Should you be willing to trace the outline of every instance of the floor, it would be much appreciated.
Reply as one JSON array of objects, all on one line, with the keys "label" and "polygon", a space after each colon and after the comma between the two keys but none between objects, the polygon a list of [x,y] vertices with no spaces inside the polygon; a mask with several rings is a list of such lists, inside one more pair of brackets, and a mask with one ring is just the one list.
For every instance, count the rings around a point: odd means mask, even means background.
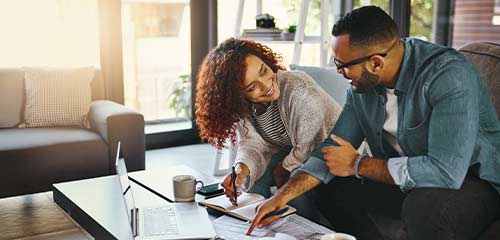
[{"label": "floor", "polygon": [[[80,227],[62,210],[52,201],[52,192],[45,192],[43,193],[33,194],[8,198],[0,199],[0,240],[14,239],[33,240],[93,240],[93,238]],[[214,165],[216,154],[215,150],[210,146],[206,144],[193,145],[163,149],[146,151],[146,169],[161,169],[173,165],[184,164],[200,171],[208,175],[213,175]],[[223,176],[215,176],[220,179]]]}]

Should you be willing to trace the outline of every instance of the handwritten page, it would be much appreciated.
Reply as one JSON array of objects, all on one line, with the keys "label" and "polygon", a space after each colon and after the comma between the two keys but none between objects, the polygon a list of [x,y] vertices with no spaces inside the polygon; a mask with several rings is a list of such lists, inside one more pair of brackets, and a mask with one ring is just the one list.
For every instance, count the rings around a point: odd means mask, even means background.
[{"label": "handwritten page", "polygon": [[[229,214],[248,221],[252,221],[256,215],[256,210],[258,206],[263,202],[259,201],[246,206],[242,207],[232,210]],[[288,211],[283,214],[282,215],[282,216],[286,216],[296,212],[296,208],[287,205],[287,207],[289,207]]]},{"label": "handwritten page", "polygon": [[230,211],[238,208],[244,206],[248,205],[252,203],[261,201],[265,198],[262,195],[254,193],[244,193],[238,197],[238,206],[236,206],[232,205],[228,198],[224,195],[223,195],[205,200],[199,202],[201,203],[199,204],[211,207],[216,207],[223,208],[219,210],[228,211]]},{"label": "handwritten page", "polygon": [[232,213],[235,214],[243,219],[247,219],[251,221],[255,216],[256,214],[256,209],[259,204],[261,204],[260,200],[259,202],[257,202],[232,210]]}]

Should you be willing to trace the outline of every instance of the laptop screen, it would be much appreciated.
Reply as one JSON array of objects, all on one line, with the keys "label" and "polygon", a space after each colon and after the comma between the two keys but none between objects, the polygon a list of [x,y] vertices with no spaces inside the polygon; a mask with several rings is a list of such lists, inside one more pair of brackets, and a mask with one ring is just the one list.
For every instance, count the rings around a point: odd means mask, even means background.
[{"label": "laptop screen", "polygon": [[120,149],[120,142],[118,142],[118,144],[116,156],[116,163],[115,163],[117,175],[118,175],[120,184],[126,207],[128,216],[129,217],[129,221],[130,223],[132,217],[131,214],[131,210],[135,208],[134,197],[133,199],[132,191],[131,189],[127,171],[124,159],[120,159],[119,157]]}]

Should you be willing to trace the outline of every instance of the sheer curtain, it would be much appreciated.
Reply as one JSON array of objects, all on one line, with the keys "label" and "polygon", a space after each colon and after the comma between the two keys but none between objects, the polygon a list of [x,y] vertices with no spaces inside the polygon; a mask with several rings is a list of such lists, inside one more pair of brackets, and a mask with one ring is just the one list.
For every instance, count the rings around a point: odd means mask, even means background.
[{"label": "sheer curtain", "polygon": [[97,0],[0,0],[0,28],[2,32],[0,39],[0,68],[15,68],[25,66],[69,67],[84,66],[93,66],[100,69],[100,60],[98,14],[98,7]]}]

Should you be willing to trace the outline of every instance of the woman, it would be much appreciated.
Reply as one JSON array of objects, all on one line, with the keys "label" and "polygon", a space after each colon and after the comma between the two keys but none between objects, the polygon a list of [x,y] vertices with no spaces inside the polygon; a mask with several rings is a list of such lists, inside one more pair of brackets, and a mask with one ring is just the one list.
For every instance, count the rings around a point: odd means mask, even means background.
[{"label": "woman", "polygon": [[[237,142],[238,150],[236,157],[236,187],[245,191],[256,192],[270,198],[270,185],[280,186],[287,181],[291,171],[298,167],[308,156],[327,136],[340,114],[341,107],[305,73],[285,70],[279,63],[280,57],[269,48],[253,41],[230,38],[211,51],[205,58],[198,75],[196,102],[196,122],[202,138],[220,149],[228,138],[233,143]],[[226,195],[235,204],[233,197],[233,187],[230,173],[222,182]],[[271,160],[273,155],[281,153],[284,158]]]}]

